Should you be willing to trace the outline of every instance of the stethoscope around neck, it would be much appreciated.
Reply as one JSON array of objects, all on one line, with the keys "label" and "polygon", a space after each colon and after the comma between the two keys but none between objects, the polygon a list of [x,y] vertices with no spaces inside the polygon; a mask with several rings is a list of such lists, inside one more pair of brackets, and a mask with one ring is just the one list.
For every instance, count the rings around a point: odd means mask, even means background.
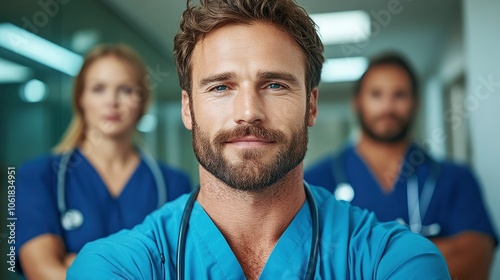
[{"label": "stethoscope around neck", "polygon": [[[71,148],[71,150],[63,154],[60,161],[59,166],[57,180],[57,204],[60,215],[60,221],[64,230],[75,230],[81,227],[84,221],[84,217],[81,211],[77,209],[67,209],[66,198],[66,175],[70,159],[76,150]],[[159,166],[152,156],[142,149],[138,148],[140,155],[152,173],[156,184],[158,197],[158,208],[164,204],[167,200],[166,184]]]},{"label": "stethoscope around neck", "polygon": [[[185,249],[190,217],[197,197],[199,192],[199,187],[190,194],[182,215],[178,237],[176,260],[177,264],[176,269],[176,280],[184,280],[185,264]],[[319,251],[319,218],[318,209],[315,200],[308,184],[304,180],[304,188],[311,215],[312,225],[312,239],[310,252],[306,274],[304,279],[314,279],[315,272]]]},{"label": "stethoscope around neck", "polygon": [[[417,146],[414,147],[423,155],[430,165],[430,174],[426,177],[422,191],[419,196],[418,181],[418,176],[412,171],[407,178],[407,201],[409,222],[408,226],[411,231],[428,237],[438,235],[442,229],[438,223],[428,225],[423,225],[423,220],[426,214],[436,186],[440,171],[439,164],[428,155],[427,153]],[[333,170],[336,181],[338,182],[334,191],[334,194],[337,200],[343,200],[351,202],[355,195],[354,189],[348,181],[345,169],[345,159],[348,148],[344,148],[335,158],[333,164]],[[401,224],[406,225],[405,221],[401,217],[396,220]]]}]

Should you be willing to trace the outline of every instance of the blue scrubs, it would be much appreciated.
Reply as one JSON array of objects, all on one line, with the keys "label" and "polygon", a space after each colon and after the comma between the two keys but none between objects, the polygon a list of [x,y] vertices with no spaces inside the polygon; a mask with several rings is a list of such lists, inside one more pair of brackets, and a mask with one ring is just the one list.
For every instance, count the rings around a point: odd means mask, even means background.
[{"label": "blue scrubs", "polygon": [[[468,230],[477,231],[491,236],[497,241],[496,235],[484,206],[478,183],[468,168],[448,162],[439,162],[440,174],[426,214],[422,221],[423,225],[439,224],[441,229],[434,237],[441,237],[450,236]],[[407,180],[411,171],[416,173],[418,180],[419,195],[421,194],[425,181],[431,171],[431,163],[429,157],[422,161],[421,150],[412,144],[406,153],[400,174],[386,174],[396,179],[396,183],[392,192],[388,193],[383,191],[370,169],[357,152],[355,148],[351,146],[342,151],[343,155],[341,161],[346,179],[354,190],[355,195],[351,204],[374,212],[380,221],[390,221],[401,218],[409,225],[407,190]],[[340,155],[331,155],[320,161],[305,171],[305,180],[312,184],[324,186],[329,192],[333,193],[337,185],[333,166],[339,162],[335,159]]]},{"label": "blue scrubs", "polygon": [[[410,232],[404,227],[396,223],[379,223],[372,213],[335,200],[332,195],[323,188],[311,187],[319,212],[320,234],[320,244],[315,279],[449,279],[448,269],[444,260],[435,246],[425,238]],[[147,217],[144,222],[130,230],[125,230],[106,238],[90,243],[84,247],[68,271],[67,279],[175,279],[177,243],[181,217],[189,195],[185,195],[173,202],[167,204]],[[222,234],[201,206],[196,202],[190,218],[185,254],[185,279],[245,279],[244,273],[235,256]],[[303,279],[306,271],[312,239],[312,222],[308,203],[305,202],[274,248],[261,274],[261,279]]]},{"label": "blue scrubs", "polygon": [[[17,252],[28,241],[42,234],[54,234],[62,237],[68,252],[78,253],[86,243],[109,235],[125,228],[130,228],[142,222],[146,216],[157,208],[158,202],[156,182],[149,168],[143,160],[129,179],[121,194],[117,198],[111,195],[97,172],[77,148],[70,159],[66,173],[66,180],[65,185],[67,209],[77,209],[82,212],[84,219],[82,226],[74,230],[66,230],[62,228],[60,221],[60,214],[57,207],[57,176],[61,155],[46,155],[28,162],[19,171],[16,193],[18,201],[17,205],[16,246]],[[167,200],[174,200],[184,193],[191,192],[189,178],[182,172],[160,164],[160,168],[167,188]]]}]

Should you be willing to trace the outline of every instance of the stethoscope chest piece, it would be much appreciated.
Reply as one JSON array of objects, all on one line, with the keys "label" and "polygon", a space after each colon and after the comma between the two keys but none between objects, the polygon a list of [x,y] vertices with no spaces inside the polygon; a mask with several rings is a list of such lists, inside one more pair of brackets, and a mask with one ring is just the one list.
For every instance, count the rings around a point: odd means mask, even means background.
[{"label": "stethoscope chest piece", "polygon": [[73,230],[77,229],[82,225],[84,220],[83,215],[79,210],[75,209],[71,209],[67,211],[61,216],[61,221],[62,227],[66,230]]},{"label": "stethoscope chest piece", "polygon": [[[84,217],[81,211],[74,209],[67,210],[66,197],[66,187],[65,185],[66,173],[70,159],[76,149],[72,149],[62,155],[59,165],[59,169],[57,177],[57,204],[60,215],[60,221],[64,230],[75,230],[81,227],[84,221]],[[154,178],[156,184],[158,196],[158,208],[162,206],[167,200],[167,192],[166,183],[162,175],[162,172],[159,166],[153,158],[149,154],[142,150],[139,150],[142,158],[147,166],[148,166]]]}]

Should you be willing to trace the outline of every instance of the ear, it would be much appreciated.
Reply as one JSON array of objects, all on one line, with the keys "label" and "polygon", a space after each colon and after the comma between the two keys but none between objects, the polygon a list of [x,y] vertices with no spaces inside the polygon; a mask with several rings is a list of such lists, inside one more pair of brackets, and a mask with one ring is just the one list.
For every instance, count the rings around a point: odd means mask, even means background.
[{"label": "ear", "polygon": [[310,95],[309,101],[309,109],[308,122],[308,126],[312,127],[313,125],[314,127],[315,123],[318,113],[318,103],[317,105],[318,99],[318,89],[316,86],[312,91]]},{"label": "ear", "polygon": [[182,91],[182,107],[181,111],[182,115],[182,120],[184,124],[184,125],[188,130],[192,130],[192,119],[190,107],[190,99],[188,94],[187,91],[183,90]]}]

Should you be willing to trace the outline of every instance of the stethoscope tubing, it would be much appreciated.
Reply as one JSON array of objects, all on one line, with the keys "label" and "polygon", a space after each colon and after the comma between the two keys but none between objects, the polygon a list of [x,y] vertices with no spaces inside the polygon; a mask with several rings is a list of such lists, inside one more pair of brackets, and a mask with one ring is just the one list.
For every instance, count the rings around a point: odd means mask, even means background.
[{"label": "stethoscope tubing", "polygon": [[[418,179],[415,173],[410,174],[407,179],[407,202],[409,223],[409,227],[412,232],[420,233],[425,236],[427,236],[426,232],[424,232],[423,220],[426,214],[436,186],[440,171],[440,167],[428,154],[418,147],[417,147],[430,162],[430,173],[425,180],[423,189],[420,195],[418,193]],[[350,188],[350,190],[354,195],[354,190],[348,181],[344,165],[345,154],[348,148],[344,148],[340,154],[335,157],[333,167],[333,171],[338,183],[336,189],[340,186]],[[430,225],[435,229],[436,229],[436,224]]]},{"label": "stethoscope tubing", "polygon": [[[185,264],[185,248],[190,217],[199,191],[199,186],[190,194],[182,215],[178,237],[176,257],[177,264],[176,269],[176,280],[184,280]],[[317,263],[319,252],[319,215],[317,206],[315,200],[308,184],[304,181],[304,187],[311,214],[312,226],[312,240],[310,254],[305,279],[314,279],[315,271]]]},{"label": "stethoscope tubing", "polygon": [[[68,209],[66,202],[66,185],[65,183],[67,170],[71,156],[75,153],[75,149],[71,149],[71,150],[63,154],[59,163],[57,182],[57,204],[60,215],[61,225],[66,230],[73,230],[79,228],[84,221],[83,214],[78,209]],[[140,148],[138,148],[140,155],[150,170],[153,175],[157,189],[158,199],[157,209],[167,202],[167,192],[166,183],[159,166],[152,156],[144,150]]]}]

